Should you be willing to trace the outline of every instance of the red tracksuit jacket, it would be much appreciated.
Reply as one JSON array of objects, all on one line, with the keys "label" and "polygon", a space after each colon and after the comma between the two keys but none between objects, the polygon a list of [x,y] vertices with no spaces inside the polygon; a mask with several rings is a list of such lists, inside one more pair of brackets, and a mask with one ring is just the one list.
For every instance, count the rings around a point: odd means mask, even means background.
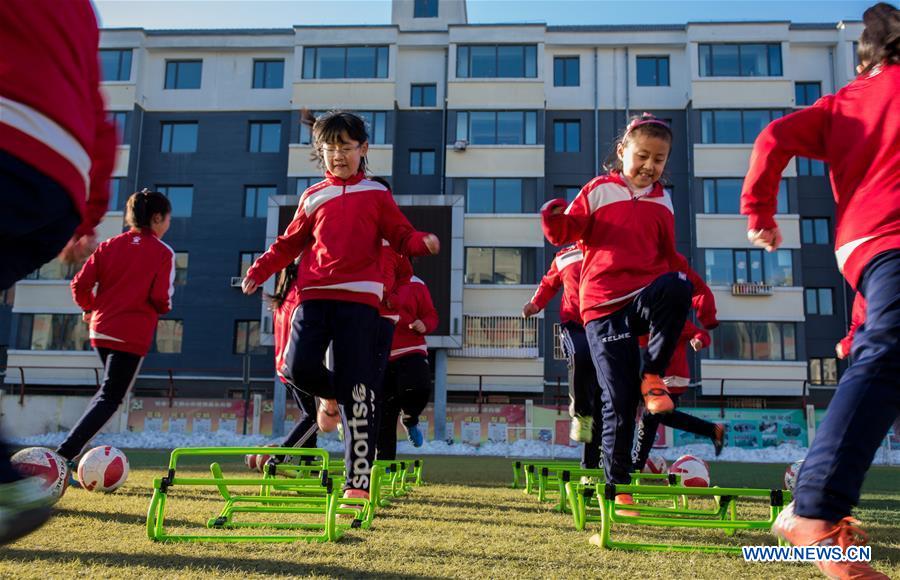
[{"label": "red tracksuit jacket", "polygon": [[571,321],[583,326],[579,306],[579,287],[583,258],[583,253],[580,248],[575,245],[571,245],[564,248],[557,253],[547,273],[543,277],[538,288],[530,301],[543,311],[562,286],[563,290],[560,307],[560,322],[564,324]]},{"label": "red tracksuit jacket", "polygon": [[92,311],[90,335],[92,345],[144,356],[148,351],[156,329],[158,317],[172,310],[172,296],[174,291],[175,263],[173,250],[148,229],[125,232],[101,243],[71,282],[74,302],[85,311]]},{"label": "red tracksuit jacket", "polygon": [[[391,298],[391,302],[398,311],[400,317],[394,333],[389,361],[393,361],[405,356],[416,354],[427,355],[427,349],[425,335],[434,331],[438,323],[438,314],[434,306],[429,290],[422,280],[412,275],[412,268],[407,259],[401,259],[398,264],[398,284]],[[426,329],[424,334],[420,334],[410,329],[409,325],[417,320],[421,320],[425,325]]]},{"label": "red tracksuit jacket", "polygon": [[259,284],[286,266],[304,250],[298,270],[298,281],[301,291],[300,300],[325,299],[362,303],[378,308],[383,296],[384,282],[381,267],[382,239],[387,239],[392,247],[402,254],[416,256],[429,254],[424,242],[425,233],[416,231],[398,208],[389,189],[359,173],[346,181],[327,173],[325,180],[307,189],[301,196],[295,216],[285,231],[253,265],[246,275]]},{"label": "red tracksuit jacket", "polygon": [[644,192],[632,193],[618,172],[592,179],[563,213],[553,215],[552,210],[566,205],[563,199],[550,200],[542,209],[542,223],[545,236],[555,246],[579,241],[584,252],[579,297],[581,316],[585,324],[621,309],[636,295],[660,275],[673,271],[685,273],[695,285],[695,296],[699,297],[700,286],[686,259],[675,250],[673,206],[669,195],[658,182]]},{"label": "red tracksuit jacket", "polygon": [[835,253],[839,269],[855,290],[862,272],[872,258],[887,250],[900,248],[900,65],[884,65],[850,83],[835,94],[823,97],[810,107],[793,113],[773,122],[762,131],[755,142],[741,197],[741,212],[749,217],[748,229],[770,229],[775,227],[776,196],[783,169],[793,156],[804,156],[829,163],[832,188],[836,202]]},{"label": "red tracksuit jacket", "polygon": [[54,180],[68,192],[83,221],[75,234],[90,235],[107,210],[109,178],[114,167],[116,148],[115,127],[107,120],[104,102],[99,89],[100,73],[98,55],[99,32],[91,3],[86,0],[2,0],[0,8],[0,149],[18,158]]},{"label": "red tracksuit jacket", "polygon": [[865,298],[857,291],[852,305],[851,320],[850,326],[846,335],[840,342],[844,355],[849,357],[851,350],[854,337],[858,327],[864,323],[866,319],[866,308],[867,306]]},{"label": "red tracksuit jacket", "polygon": [[300,304],[299,289],[295,283],[288,292],[280,306],[273,311],[274,346],[275,354],[275,366],[276,372],[282,382],[286,382],[281,370],[284,365],[284,354],[291,335],[293,316]]}]

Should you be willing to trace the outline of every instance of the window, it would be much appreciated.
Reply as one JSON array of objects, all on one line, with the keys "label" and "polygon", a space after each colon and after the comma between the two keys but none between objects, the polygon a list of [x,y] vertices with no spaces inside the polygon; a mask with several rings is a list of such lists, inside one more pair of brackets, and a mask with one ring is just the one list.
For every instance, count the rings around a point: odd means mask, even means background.
[{"label": "window", "polygon": [[496,284],[500,285],[515,284],[531,284],[536,283],[536,248],[500,248],[466,247],[466,265],[465,284]]},{"label": "window", "polygon": [[554,152],[563,152],[567,153],[580,152],[580,121],[554,121]]},{"label": "window", "polygon": [[259,320],[241,320],[235,322],[234,347],[234,354],[266,354],[266,349],[260,343],[260,324]]},{"label": "window", "polygon": [[723,321],[712,335],[712,341],[707,354],[709,359],[720,360],[751,360],[774,361],[797,359],[796,342],[796,328],[794,323],[786,322],[743,322]]},{"label": "window", "polygon": [[829,244],[830,232],[829,222],[828,218],[803,218],[801,221],[801,242],[805,244],[821,244],[825,245]]},{"label": "window", "polygon": [[858,70],[857,70],[860,65],[859,51],[859,43],[856,41],[852,41],[852,59],[853,67],[851,73],[852,76],[856,76],[858,74]]},{"label": "window", "polygon": [[771,121],[782,117],[782,112],[778,110],[706,110],[701,112],[701,143],[719,143],[724,144],[753,143],[761,130],[767,126]]},{"label": "window", "polygon": [[13,306],[15,299],[15,285],[13,287],[0,291],[0,305],[10,306],[9,307]]},{"label": "window", "polygon": [[432,107],[436,106],[436,84],[412,84],[411,86],[410,107]]},{"label": "window", "polygon": [[253,60],[253,75],[252,88],[257,89],[279,89],[284,87],[284,59],[277,60]]},{"label": "window", "polygon": [[833,358],[810,358],[808,362],[809,364],[809,380],[810,384],[819,385],[834,385],[838,384],[837,359]]},{"label": "window", "polygon": [[202,60],[180,60],[174,61],[168,60],[166,63],[165,89],[198,89],[201,87],[202,65]]},{"label": "window", "polygon": [[305,47],[302,79],[370,78],[388,78],[388,46],[351,46],[349,47]]},{"label": "window", "polygon": [[107,113],[108,120],[114,124],[116,129],[118,142],[122,145],[125,141],[125,137],[127,128],[127,122],[129,116],[127,111],[111,111]]},{"label": "window", "polygon": [[435,175],[435,150],[410,150],[410,175]]},{"label": "window", "polygon": [[438,8],[439,0],[414,0],[414,18],[436,18],[438,15]]},{"label": "window", "polygon": [[193,185],[157,185],[156,190],[168,197],[172,206],[172,218],[183,217],[191,217],[192,209]]},{"label": "window", "polygon": [[575,87],[580,86],[580,57],[576,56],[568,56],[564,57],[554,57],[554,86],[561,87]]},{"label": "window", "polygon": [[197,151],[198,133],[198,122],[179,122],[175,123],[167,122],[162,123],[161,152],[166,153],[193,153]]},{"label": "window", "polygon": [[457,78],[537,78],[537,45],[458,45],[457,50]]},{"label": "window", "polygon": [[638,56],[636,60],[637,82],[637,86],[669,86],[669,56]]},{"label": "window", "polygon": [[182,352],[183,324],[183,320],[163,319],[158,320],[155,341],[155,349],[157,353],[170,354],[177,354]]},{"label": "window", "polygon": [[[715,214],[739,214],[740,196],[743,180],[738,178],[717,178],[713,179],[704,179],[702,183],[704,196],[704,213]],[[789,213],[788,193],[786,180],[781,179],[777,196],[777,213]]]},{"label": "window", "polygon": [[321,177],[301,177],[297,178],[296,187],[296,195],[301,195],[311,186],[323,180]]},{"label": "window", "polygon": [[781,46],[778,42],[769,44],[699,44],[700,77],[733,76],[782,76],[782,65]]},{"label": "window", "polygon": [[245,190],[244,217],[248,217],[263,218],[267,217],[269,197],[277,195],[277,186],[246,186]]},{"label": "window", "polygon": [[71,280],[80,269],[84,262],[81,262],[76,264],[64,263],[57,258],[53,258],[52,260],[44,264],[39,268],[26,276],[26,280]]},{"label": "window", "polygon": [[803,157],[796,157],[797,170],[798,176],[825,176],[825,165],[823,161],[811,159]]},{"label": "window", "polygon": [[121,50],[103,49],[99,51],[102,81],[129,81],[131,75],[132,49]]},{"label": "window", "polygon": [[571,204],[578,195],[582,188],[578,186],[555,186],[554,189],[554,195],[557,197],[565,198],[567,203]]},{"label": "window", "polygon": [[795,82],[795,106],[799,107],[811,105],[821,97],[821,82]]},{"label": "window", "polygon": [[183,286],[187,284],[189,258],[189,254],[186,252],[175,252],[175,273],[174,286]]},{"label": "window", "polygon": [[[520,354],[535,357],[539,356],[539,324],[540,318],[534,317],[526,319],[520,316],[478,316],[464,315],[464,328],[463,347],[469,349],[512,349],[516,350],[527,349],[531,352]],[[471,353],[483,356],[490,356],[491,352]],[[496,352],[495,356],[513,353]]]},{"label": "window", "polygon": [[706,274],[705,279],[709,285],[724,285],[729,286],[735,283],[747,283],[766,284],[774,286],[793,286],[792,254],[790,250],[777,250],[771,253],[760,250],[705,249]]},{"label": "window", "polygon": [[484,144],[537,144],[537,113],[533,111],[480,111],[464,112],[457,112],[457,139],[466,140],[475,145]]},{"label": "window", "polygon": [[253,264],[264,252],[241,252],[239,258],[239,273],[242,278],[246,276],[248,270]]},{"label": "window", "polygon": [[833,288],[805,288],[805,311],[807,315],[815,315],[830,316],[834,314],[833,292]]},{"label": "window", "polygon": [[535,195],[524,191],[522,179],[467,179],[466,213],[533,213],[537,211]]},{"label": "window", "polygon": [[109,201],[107,211],[116,211],[120,203],[118,201],[124,178],[118,177],[111,177],[109,183]]},{"label": "window", "polygon": [[280,151],[281,137],[281,123],[276,121],[274,122],[250,122],[249,143],[249,152],[256,153],[276,153]]},{"label": "window", "polygon": [[[386,144],[390,142],[387,135],[387,112],[383,111],[352,111],[357,115],[361,117],[366,123],[370,144]],[[308,145],[312,143],[311,132],[311,127],[301,122],[299,133],[299,140],[300,144]],[[317,118],[324,113],[320,111],[312,114]]]},{"label": "window", "polygon": [[24,350],[57,351],[88,351],[92,349],[89,336],[89,326],[82,321],[81,314],[18,314],[16,348]]}]

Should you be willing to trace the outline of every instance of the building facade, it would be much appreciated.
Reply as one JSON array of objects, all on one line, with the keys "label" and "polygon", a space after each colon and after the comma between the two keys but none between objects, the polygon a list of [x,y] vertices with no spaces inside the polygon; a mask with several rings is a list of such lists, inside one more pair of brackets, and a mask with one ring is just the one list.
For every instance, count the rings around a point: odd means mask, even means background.
[{"label": "building facade", "polygon": [[[165,192],[174,204],[173,222],[166,240],[179,254],[175,309],[162,320],[139,384],[164,386],[171,371],[179,377],[179,393],[222,397],[242,388],[242,377],[250,376],[257,388],[270,388],[273,369],[259,297],[245,297],[238,288],[241,276],[266,244],[274,203],[291,205],[322,174],[311,159],[309,130],[300,121],[300,110],[351,109],[366,117],[371,135],[368,163],[373,173],[391,180],[396,197],[441,196],[463,207],[460,237],[443,248],[450,252],[460,308],[450,311],[450,340],[436,341],[443,363],[436,366],[453,398],[471,400],[477,391],[495,401],[524,397],[551,400],[565,393],[566,369],[555,338],[558,298],[535,320],[520,316],[556,251],[542,237],[538,208],[552,197],[571,198],[599,172],[628,116],[647,111],[670,121],[676,138],[667,168],[675,209],[678,248],[715,290],[721,323],[711,346],[694,364],[699,397],[801,397],[810,386],[824,401],[841,371],[833,349],[846,330],[851,299],[832,255],[834,207],[825,166],[802,158],[787,167],[779,200],[784,248],[770,255],[749,246],[737,204],[753,141],[764,125],[853,80],[859,23],[732,22],[655,26],[563,26],[467,23],[465,2],[450,0],[394,0],[390,26],[304,26],[275,30],[102,30],[101,51],[107,107],[119,126],[121,141],[104,237],[119,232],[127,194],[144,186]],[[93,384],[96,364],[67,287],[73,270],[52,263],[17,285],[8,320],[8,383],[55,385]]]}]

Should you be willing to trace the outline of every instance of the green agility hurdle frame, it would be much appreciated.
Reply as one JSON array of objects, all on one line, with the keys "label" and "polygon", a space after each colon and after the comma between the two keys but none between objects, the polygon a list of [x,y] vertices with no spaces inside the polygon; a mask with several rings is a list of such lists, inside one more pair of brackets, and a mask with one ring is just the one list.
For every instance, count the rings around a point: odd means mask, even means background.
[{"label": "green agility hurdle frame", "polygon": [[[741,553],[741,546],[716,545],[656,544],[651,543],[616,541],[612,539],[613,524],[630,524],[673,528],[682,527],[709,529],[722,529],[729,536],[740,530],[768,530],[791,497],[788,491],[772,489],[670,487],[660,486],[651,492],[654,496],[671,498],[677,502],[679,496],[690,498],[712,498],[717,506],[712,510],[703,510],[680,507],[675,508],[640,504],[628,505],[615,504],[615,495],[626,492],[635,496],[646,492],[646,485],[597,484],[595,490],[600,509],[600,532],[591,538],[591,542],[603,548],[635,550]],[[738,519],[736,509],[737,498],[769,498],[769,516],[764,519]],[[639,515],[625,515],[619,511],[636,511]]]},{"label": "green agility hurdle frame", "polygon": [[[601,523],[600,505],[596,491],[598,485],[603,485],[605,481],[605,475],[602,469],[565,470],[560,477],[562,489],[560,497],[566,501],[567,505],[562,511],[571,513],[576,529],[583,530],[587,523]],[[654,485],[681,486],[680,476],[673,474],[660,474],[640,473],[636,472],[630,476],[643,490],[632,497],[637,504],[657,500],[670,500],[673,506],[667,510],[677,509],[682,499],[682,495],[668,496],[661,496],[653,492],[657,489]],[[583,476],[590,477],[593,481],[589,484],[583,483],[578,478]]]},{"label": "green agility hurdle frame", "polygon": [[[338,540],[348,528],[369,528],[375,513],[375,503],[365,499],[339,499],[339,492],[343,479],[329,474],[328,452],[318,449],[255,447],[238,447],[234,448],[180,448],[172,451],[167,476],[154,479],[152,496],[147,517],[147,535],[153,541],[221,542],[257,541],[264,542],[290,542],[294,541],[321,542]],[[298,531],[294,534],[168,534],[165,529],[165,514],[169,495],[175,486],[186,487],[211,487],[216,489],[226,502],[217,515],[207,520],[206,527],[211,530],[231,531],[261,528]],[[221,467],[216,461],[210,464],[211,477],[177,477],[178,460],[185,457],[216,456],[234,457],[246,454],[266,454],[307,458],[309,471],[318,473],[317,477],[297,477],[288,483],[282,478],[275,484],[275,477],[279,470],[279,464],[272,462],[266,465],[264,477],[224,477]],[[298,522],[284,522],[236,521],[237,514],[301,514],[317,516],[316,521]],[[383,474],[383,467],[373,466],[371,495],[377,498]],[[231,487],[253,487],[259,486],[259,494],[232,494]],[[349,523],[337,521],[337,515],[347,515],[353,517]],[[293,495],[273,495],[273,491],[288,491]]]}]

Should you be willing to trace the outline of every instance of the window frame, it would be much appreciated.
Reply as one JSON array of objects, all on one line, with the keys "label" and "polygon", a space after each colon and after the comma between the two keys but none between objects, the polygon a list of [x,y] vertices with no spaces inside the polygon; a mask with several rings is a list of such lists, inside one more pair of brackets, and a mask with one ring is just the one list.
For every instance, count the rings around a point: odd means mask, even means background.
[{"label": "window frame", "polygon": [[[635,68],[635,78],[636,86],[643,87],[667,87],[671,86],[670,55],[636,55]],[[652,83],[641,83],[638,72],[639,68],[639,62],[642,60],[647,61],[651,59],[655,61],[655,70],[656,68],[655,78],[658,82],[661,77],[661,63],[665,61],[665,83],[660,82]]]},{"label": "window frame", "polygon": [[[801,244],[810,245],[830,245],[831,241],[831,237],[830,218],[826,217],[803,217],[800,221]],[[825,241],[820,241],[820,231],[819,226],[823,225],[824,221],[824,230],[826,237]],[[807,224],[809,227],[809,240],[807,240]]]},{"label": "window frame", "polygon": [[[580,55],[555,55],[553,60],[554,66],[554,76],[553,87],[580,87]],[[574,83],[571,78],[573,71],[568,67],[574,62],[575,67],[574,70]]]},{"label": "window frame", "polygon": [[249,256],[250,260],[247,266],[248,270],[262,254],[266,252],[262,251],[240,251],[238,259],[238,267],[237,269],[239,277],[244,278],[246,275],[246,270],[244,270],[244,260],[245,256]]},{"label": "window frame", "polygon": [[[233,354],[246,356],[263,355],[267,354],[266,345],[258,344],[251,346],[250,336],[252,335],[252,325],[256,324],[256,335],[258,340],[262,332],[262,326],[259,319],[240,319],[234,321],[233,348]],[[244,343],[242,346],[238,344],[238,339],[242,325],[248,326],[244,332]]]},{"label": "window frame", "polygon": [[[489,79],[538,78],[537,49],[537,44],[497,43],[498,44],[466,43],[456,45],[456,55],[457,59],[456,78],[461,79]],[[521,74],[505,75],[500,74],[500,48],[521,48],[522,66]],[[493,75],[472,75],[474,49],[480,49],[493,48]],[[533,52],[533,58],[530,63],[529,52]],[[532,62],[534,69],[530,70]]]},{"label": "window frame", "polygon": [[[730,77],[755,78],[784,77],[784,61],[782,45],[779,41],[774,43],[768,42],[722,42],[720,43],[698,43],[698,76],[702,78],[726,78]],[[743,74],[743,60],[741,54],[742,47],[753,46],[761,46],[766,47],[766,74],[761,75]],[[737,48],[737,74],[716,74],[715,69],[714,47],[733,46]],[[772,47],[777,47],[779,74],[772,74]],[[709,70],[705,75],[703,71],[704,53],[704,47],[709,49]]]},{"label": "window frame", "polygon": [[[251,82],[251,89],[284,89],[285,68],[286,64],[285,59],[263,58],[258,59],[253,59],[253,72]],[[279,78],[278,86],[266,86],[266,80],[268,77],[268,66],[277,64],[281,66],[281,74]],[[262,85],[257,87],[257,77],[258,79],[257,68],[261,64],[263,69],[261,75]]]},{"label": "window frame", "polygon": [[[253,184],[244,186],[244,202],[242,212],[242,217],[255,219],[266,218],[268,213],[268,203],[261,209],[260,202],[261,189],[270,189],[274,192],[266,195],[265,199],[272,195],[278,195],[278,190],[277,185],[271,184]],[[248,202],[252,192],[253,198],[253,215],[248,215],[247,211],[248,207]],[[263,215],[259,215],[261,210]]]},{"label": "window frame", "polygon": [[413,18],[438,18],[439,12],[439,0],[414,0]]},{"label": "window frame", "polygon": [[[729,286],[735,284],[764,284],[776,287],[793,287],[795,275],[793,250],[782,248],[768,254],[763,249],[749,248],[704,248],[705,279],[710,286]],[[731,282],[722,283],[709,272],[709,252],[726,252],[730,252],[731,272]],[[768,259],[776,260],[779,256],[778,251],[790,256],[790,284],[776,284],[773,279],[774,273],[769,271],[770,267]],[[745,266],[746,274],[744,281],[739,281],[738,253],[744,253],[747,265]],[[753,273],[752,262],[754,258],[758,259],[760,264],[759,271],[759,281],[753,279]]]},{"label": "window frame", "polygon": [[[160,318],[157,322],[157,326],[152,345],[152,352],[156,354],[183,354],[184,340],[184,320],[172,318]],[[161,334],[160,331],[161,327],[168,325],[170,323],[174,324],[173,332],[177,332],[180,327],[180,336],[177,337],[178,343],[178,350],[160,350],[159,346],[159,342]],[[170,340],[168,337],[162,339],[165,340]],[[173,337],[171,340],[176,340]]]},{"label": "window frame", "polygon": [[[743,184],[743,178],[737,177],[705,177],[701,179],[701,190],[703,194],[703,213],[713,215],[740,215],[740,194]],[[719,188],[721,181],[734,181],[738,182],[737,211],[733,212],[719,212],[720,203]],[[782,178],[779,183],[776,214],[790,214],[790,204],[788,183],[786,178]],[[707,185],[712,183],[712,199],[708,198],[707,193]],[[710,211],[710,206],[709,201],[712,201],[713,211]]]},{"label": "window frame", "polygon": [[[131,78],[133,57],[133,49],[102,48],[98,50],[100,61],[100,68],[101,82],[130,82]],[[109,79],[104,78],[103,53],[117,53],[116,78]],[[127,64],[127,75],[122,78],[123,68],[123,53],[128,53]]]},{"label": "window frame", "polygon": [[[160,153],[171,154],[189,154],[198,152],[199,140],[199,121],[160,121]],[[194,126],[194,134],[193,149],[189,150],[172,151],[172,147],[175,142],[175,128],[182,126]],[[166,133],[169,129],[168,144],[166,138]]]},{"label": "window frame", "polygon": [[[467,178],[464,205],[466,214],[482,216],[487,215],[507,214],[512,215],[524,215],[537,213],[537,197],[536,193],[532,196],[529,192],[524,178],[508,178],[504,177],[500,178],[488,177],[490,178]],[[518,182],[519,188],[519,205],[522,211],[514,212],[497,212],[497,185],[498,181],[505,182]],[[476,194],[470,191],[473,182],[489,182],[491,183],[490,203],[492,212],[470,211],[470,198]],[[531,212],[527,210],[534,208]]]},{"label": "window frame", "polygon": [[[498,146],[508,146],[535,145],[539,144],[538,133],[538,110],[523,110],[471,110],[457,111],[457,121],[456,126],[457,140],[464,140],[473,145]],[[518,113],[522,114],[521,143],[498,143],[499,129],[499,114]],[[493,141],[485,143],[474,143],[471,137],[472,133],[473,114],[493,114]],[[529,141],[530,129],[533,129],[533,142]],[[465,131],[465,135],[460,135],[461,124]],[[529,127],[529,118],[533,119],[533,127]]]},{"label": "window frame", "polygon": [[[581,153],[581,121],[578,119],[554,119],[553,123],[554,137],[554,153]],[[576,140],[577,148],[573,150],[569,150],[569,144],[570,132],[573,126],[577,129],[577,138]],[[562,148],[560,148],[560,144],[557,138],[558,127],[562,126]]]},{"label": "window frame", "polygon": [[[466,246],[464,257],[464,285],[471,285],[501,287],[531,285],[537,283],[536,277],[536,258],[538,248],[521,246]],[[496,261],[497,250],[516,250],[521,251],[519,267],[519,282],[504,283],[496,281],[498,275]],[[469,249],[474,250],[491,250],[491,282],[468,282],[468,267],[470,262]],[[529,267],[528,260],[535,262]]]},{"label": "window frame", "polygon": [[[301,74],[301,80],[381,79],[390,79],[390,45],[373,45],[363,44],[357,45],[331,46],[327,45],[303,46],[303,60]],[[374,49],[374,63],[375,67],[374,76],[348,76],[348,52],[352,49]],[[343,73],[339,76],[322,76],[318,66],[318,51],[322,49],[334,49],[343,50]],[[384,71],[381,70],[382,56],[383,54]]]},{"label": "window frame", "polygon": [[[437,83],[412,83],[410,86],[410,108],[429,108],[437,106]],[[426,98],[427,92],[429,89],[433,91],[433,95],[434,99],[432,103],[428,103]],[[418,100],[416,97],[416,93],[417,89],[419,93]]]},{"label": "window frame", "polygon": [[[258,154],[267,154],[265,153],[276,154],[281,153],[282,129],[282,122],[279,120],[253,120],[248,122],[248,152]],[[275,127],[278,126],[278,137],[277,142],[278,146],[276,150],[263,150],[262,145],[267,141],[264,137],[264,131],[266,127]],[[254,143],[254,127],[258,127],[258,135]],[[254,145],[257,147],[255,150]]]},{"label": "window frame", "polygon": [[[415,176],[432,176],[436,175],[437,158],[435,149],[411,149],[409,152],[409,174]],[[431,173],[424,172],[424,160],[429,153],[431,156]],[[414,165],[414,160],[417,160],[417,165]],[[414,172],[414,167],[419,168]]]},{"label": "window frame", "polygon": [[[708,360],[726,360],[772,362],[793,362],[801,360],[798,350],[799,343],[796,322],[792,321],[721,321],[720,326],[712,335],[712,341],[709,348],[704,352],[703,357]],[[723,358],[717,355],[720,351],[724,351],[721,343],[728,338],[727,325],[744,325],[749,342],[749,358]],[[762,358],[757,356],[758,345],[766,345],[771,346],[771,341],[755,341],[756,329],[758,325],[774,325],[778,328],[779,342],[777,352],[780,352],[780,358]],[[792,329],[793,341],[793,359],[785,356],[787,351],[785,347],[788,342],[785,338],[785,330],[788,326]],[[737,344],[738,348],[743,345]]]},{"label": "window frame", "polygon": [[[840,374],[837,357],[808,357],[808,380],[810,385],[816,385],[820,386],[835,385],[839,384]],[[825,378],[825,365],[826,361],[830,362],[833,366],[833,381]],[[818,362],[818,378],[814,378],[814,367]]]},{"label": "window frame", "polygon": [[[700,128],[701,144],[739,145],[740,144],[752,144],[758,135],[754,136],[753,139],[747,140],[745,133],[745,113],[751,112],[765,111],[769,113],[769,119],[768,124],[784,116],[784,112],[780,109],[764,109],[704,109],[700,110]],[[722,113],[740,113],[740,140],[736,142],[732,141],[719,141],[717,135],[716,124],[716,115]],[[712,122],[711,126],[712,130],[711,141],[706,141],[703,129],[704,125],[704,119],[706,115],[710,115]]]},{"label": "window frame", "polygon": [[[822,95],[822,85],[821,81],[795,81],[795,107],[805,107],[810,106],[816,102]],[[809,88],[815,86],[817,91],[818,96],[810,101],[809,96]],[[799,98],[801,95],[801,90],[803,99]]]},{"label": "window frame", "polygon": [[[203,59],[166,59],[165,64],[164,85],[163,90],[200,90],[202,87],[202,81]],[[189,86],[187,87],[179,86],[179,78],[181,66],[189,64],[199,64],[200,69],[198,75],[197,86]],[[174,64],[175,70],[173,77],[173,86],[169,86],[169,67]]]},{"label": "window frame", "polygon": [[[193,184],[173,184],[158,184],[155,186],[155,190],[169,198],[172,208],[172,218],[188,218],[192,217],[194,186]],[[188,206],[189,204],[189,213],[185,215],[176,213],[176,205],[170,196],[170,188],[188,188],[190,189]]]}]

